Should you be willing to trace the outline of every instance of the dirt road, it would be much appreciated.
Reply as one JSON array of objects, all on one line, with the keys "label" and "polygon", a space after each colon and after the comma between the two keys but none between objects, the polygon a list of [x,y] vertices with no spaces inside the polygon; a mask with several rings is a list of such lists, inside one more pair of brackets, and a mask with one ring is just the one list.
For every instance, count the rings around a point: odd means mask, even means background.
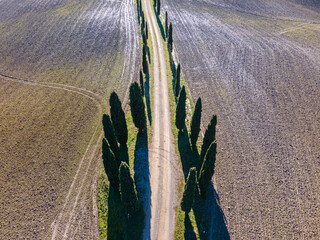
[{"label": "dirt road", "polygon": [[173,169],[175,156],[173,137],[171,130],[171,123],[166,73],[166,68],[161,36],[152,9],[151,5],[149,0],[143,1],[145,11],[150,28],[153,50],[153,58],[154,70],[153,74],[154,84],[153,117],[152,134],[152,140],[150,152],[150,166],[151,192],[151,219],[150,226],[147,225],[144,234],[144,239],[163,240],[173,239],[174,225],[175,216],[174,212],[175,190],[175,174]]}]

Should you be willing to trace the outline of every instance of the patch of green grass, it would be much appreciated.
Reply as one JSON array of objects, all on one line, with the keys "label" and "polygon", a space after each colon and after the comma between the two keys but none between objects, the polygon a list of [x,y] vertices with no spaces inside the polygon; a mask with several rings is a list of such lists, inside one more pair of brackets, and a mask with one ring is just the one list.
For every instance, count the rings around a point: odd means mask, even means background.
[{"label": "patch of green grass", "polygon": [[283,34],[285,36],[292,40],[296,41],[307,47],[315,46],[319,46],[320,42],[320,25],[318,24],[314,24],[310,25],[307,25],[300,28],[294,29]]}]

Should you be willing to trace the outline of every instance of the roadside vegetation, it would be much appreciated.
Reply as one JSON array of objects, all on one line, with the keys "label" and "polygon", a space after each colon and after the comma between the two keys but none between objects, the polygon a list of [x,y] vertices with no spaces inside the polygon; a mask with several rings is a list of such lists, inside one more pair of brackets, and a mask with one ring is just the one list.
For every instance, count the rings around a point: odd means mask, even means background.
[{"label": "roadside vegetation", "polygon": [[151,126],[152,119],[151,114],[149,76],[149,64],[151,63],[150,50],[147,43],[148,39],[148,23],[146,22],[144,13],[142,9],[141,0],[137,0],[137,12],[142,42],[142,70],[140,70],[139,79],[131,84],[129,90],[129,98],[130,112],[125,116],[120,99],[115,92],[111,93],[109,101],[110,107],[110,115],[104,114],[102,120],[105,135],[102,144],[102,155],[104,171],[100,172],[99,183],[99,199],[98,197],[100,234],[101,239],[142,239],[142,235],[146,208],[150,191],[148,157],[148,121]]}]

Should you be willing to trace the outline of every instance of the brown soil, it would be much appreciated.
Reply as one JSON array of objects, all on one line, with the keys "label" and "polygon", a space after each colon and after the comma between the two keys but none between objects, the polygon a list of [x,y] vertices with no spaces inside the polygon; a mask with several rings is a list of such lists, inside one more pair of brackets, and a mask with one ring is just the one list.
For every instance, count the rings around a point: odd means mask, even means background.
[{"label": "brown soil", "polygon": [[[320,71],[319,60],[320,52],[319,45],[312,40],[313,36],[320,37],[319,31],[311,30],[313,35],[296,38],[289,37],[289,32],[298,35],[302,27],[309,24],[315,26],[320,17],[319,13],[287,1],[281,1],[281,8],[273,1],[256,1],[251,5],[252,1],[241,1],[214,0],[205,2],[193,1],[167,1],[163,4],[173,25],[176,56],[181,62],[182,70],[195,101],[198,96],[202,96],[203,106],[203,126],[207,125],[212,114],[218,114],[218,127],[217,140],[219,149],[215,177],[215,185],[226,220],[227,228],[232,239],[320,239],[320,197],[319,193],[320,161],[319,147],[320,141],[320,84],[319,79]],[[215,234],[219,230],[212,217],[209,238],[213,239]]]},{"label": "brown soil", "polygon": [[101,138],[101,114],[106,104],[104,97],[115,89],[126,104],[128,96],[128,85],[136,78],[139,67],[139,50],[135,8],[131,1],[100,1],[87,0],[83,1],[59,0],[48,1],[44,0],[33,1],[27,0],[23,2],[13,1],[0,2],[0,91],[1,95],[0,108],[1,115],[0,126],[0,157],[1,161],[0,188],[1,217],[0,229],[0,239],[99,239],[96,194],[96,185],[97,175],[101,166],[100,152]]}]

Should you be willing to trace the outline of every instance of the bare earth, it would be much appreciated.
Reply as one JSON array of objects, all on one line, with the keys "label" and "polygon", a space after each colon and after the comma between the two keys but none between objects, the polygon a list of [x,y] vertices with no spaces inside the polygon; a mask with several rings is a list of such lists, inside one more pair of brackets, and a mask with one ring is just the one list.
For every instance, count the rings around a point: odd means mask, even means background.
[{"label": "bare earth", "polygon": [[[238,1],[218,0],[196,1],[176,1],[166,0],[163,6],[168,12],[170,20],[173,24],[174,40],[176,55],[181,62],[182,70],[195,101],[197,96],[201,96],[203,104],[203,126],[207,125],[212,113],[218,114],[218,129],[217,133],[218,151],[215,178],[215,185],[226,220],[226,225],[232,239],[320,239],[320,187],[319,183],[320,173],[320,67],[319,28],[320,16],[318,12],[297,4],[292,1]],[[211,221],[210,239],[214,239],[218,227]]]},{"label": "bare earth", "polygon": [[0,210],[0,239],[99,239],[96,194],[97,175],[101,166],[101,139],[102,135],[101,114],[106,111],[106,98],[112,90],[116,90],[123,102],[127,102],[129,84],[136,79],[139,66],[139,47],[135,9],[132,0],[114,1],[86,0],[82,1],[62,0],[28,0],[22,1],[0,1],[0,110],[1,114],[0,129]]},{"label": "bare earth", "polygon": [[143,2],[146,15],[149,24],[153,48],[154,80],[153,120],[152,129],[152,140],[150,152],[150,169],[151,191],[151,222],[145,226],[144,239],[163,240],[173,239],[175,216],[174,212],[175,201],[176,174],[174,170],[175,161],[176,157],[173,136],[171,130],[171,120],[170,116],[168,92],[166,73],[166,67],[161,37],[153,11],[149,0],[144,0]]}]

